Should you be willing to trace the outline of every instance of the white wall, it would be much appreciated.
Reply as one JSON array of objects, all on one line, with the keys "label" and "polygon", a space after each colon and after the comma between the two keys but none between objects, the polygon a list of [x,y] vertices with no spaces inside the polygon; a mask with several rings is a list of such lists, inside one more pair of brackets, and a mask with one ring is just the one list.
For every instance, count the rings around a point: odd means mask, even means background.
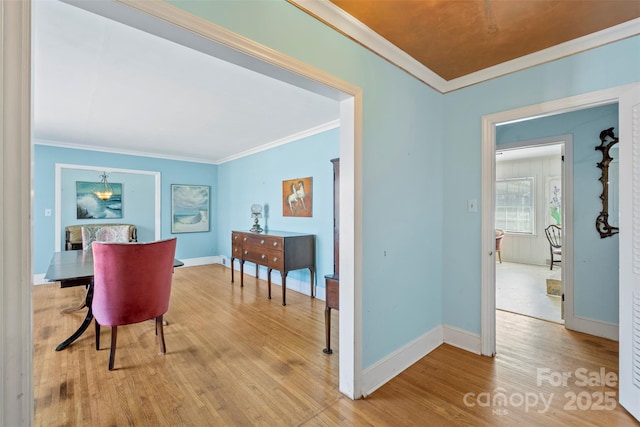
[{"label": "white wall", "polygon": [[515,234],[507,233],[503,239],[501,253],[503,261],[540,265],[548,265],[550,256],[549,245],[543,230],[550,224],[556,222],[550,217],[548,205],[548,181],[550,177],[561,178],[561,157],[558,155],[496,162],[496,179],[502,179],[528,177],[534,177],[535,205],[535,233],[531,235]]}]

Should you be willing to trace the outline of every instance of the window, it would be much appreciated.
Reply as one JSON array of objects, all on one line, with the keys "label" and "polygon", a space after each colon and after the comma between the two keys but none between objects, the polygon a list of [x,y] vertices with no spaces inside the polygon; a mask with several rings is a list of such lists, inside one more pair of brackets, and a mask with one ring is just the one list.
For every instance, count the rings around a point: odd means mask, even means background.
[{"label": "window", "polygon": [[496,228],[502,229],[507,232],[529,234],[533,234],[535,229],[534,178],[532,177],[496,180]]}]

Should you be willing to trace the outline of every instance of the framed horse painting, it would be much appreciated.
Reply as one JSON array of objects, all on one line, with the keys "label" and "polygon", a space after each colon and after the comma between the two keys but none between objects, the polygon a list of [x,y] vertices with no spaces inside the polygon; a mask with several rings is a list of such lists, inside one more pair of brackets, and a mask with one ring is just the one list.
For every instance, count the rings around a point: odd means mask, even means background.
[{"label": "framed horse painting", "polygon": [[283,201],[282,206],[283,216],[300,217],[312,217],[313,194],[312,189],[312,177],[305,178],[299,178],[287,180],[284,180],[282,184],[283,193]]}]

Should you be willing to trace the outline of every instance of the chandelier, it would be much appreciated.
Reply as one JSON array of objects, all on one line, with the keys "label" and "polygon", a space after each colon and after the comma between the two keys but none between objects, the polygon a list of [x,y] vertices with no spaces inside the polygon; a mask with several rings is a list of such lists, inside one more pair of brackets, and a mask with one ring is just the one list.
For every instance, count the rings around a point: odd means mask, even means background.
[{"label": "chandelier", "polygon": [[104,201],[110,199],[113,194],[113,190],[111,186],[108,182],[106,171],[101,176],[101,183],[97,184],[93,193],[100,199]]}]

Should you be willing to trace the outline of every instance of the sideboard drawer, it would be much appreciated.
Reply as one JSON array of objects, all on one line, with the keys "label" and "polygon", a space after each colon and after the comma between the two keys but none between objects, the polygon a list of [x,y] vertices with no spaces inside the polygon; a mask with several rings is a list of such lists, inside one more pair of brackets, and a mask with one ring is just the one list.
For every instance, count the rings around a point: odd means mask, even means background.
[{"label": "sideboard drawer", "polygon": [[257,235],[253,236],[249,235],[243,237],[243,243],[245,247],[249,247],[264,250],[283,250],[282,238],[274,236],[261,235]]}]

